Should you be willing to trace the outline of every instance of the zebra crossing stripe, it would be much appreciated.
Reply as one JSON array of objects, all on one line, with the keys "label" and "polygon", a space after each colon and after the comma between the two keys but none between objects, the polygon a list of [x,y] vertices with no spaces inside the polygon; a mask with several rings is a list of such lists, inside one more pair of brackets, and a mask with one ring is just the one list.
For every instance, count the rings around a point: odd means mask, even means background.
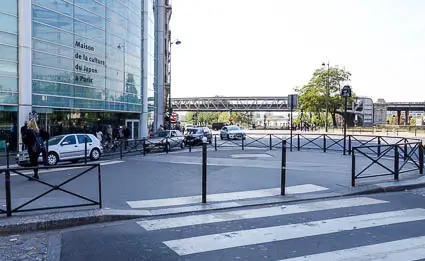
[{"label": "zebra crossing stripe", "polygon": [[214,223],[247,219],[259,218],[293,214],[324,210],[361,206],[371,205],[375,204],[388,203],[388,201],[379,200],[365,197],[358,197],[356,198],[350,198],[324,201],[309,203],[305,203],[293,205],[288,205],[273,207],[268,207],[256,209],[222,212],[184,217],[178,217],[141,221],[137,223],[147,230],[154,230],[174,228],[179,227]]},{"label": "zebra crossing stripe", "polygon": [[425,220],[425,209],[409,209],[407,210],[392,211],[370,214],[323,220],[299,224],[294,224],[229,232],[173,240],[162,242],[167,246],[181,256],[205,252],[257,244],[286,240],[333,233],[380,226],[414,221]]},{"label": "zebra crossing stripe", "polygon": [[[218,202],[236,200],[258,198],[265,197],[276,196],[280,195],[280,188],[273,188],[267,189],[233,192],[206,195],[209,202]],[[132,208],[146,208],[165,207],[182,205],[193,204],[201,202],[201,195],[195,196],[182,197],[159,199],[147,200],[131,201],[127,201],[127,204]],[[322,191],[327,190],[327,188],[319,186],[312,184],[306,184],[302,185],[292,186],[286,188],[287,194],[298,194]]]},{"label": "zebra crossing stripe", "polygon": [[367,260],[380,261],[411,261],[425,258],[425,236],[406,239],[388,242],[384,243],[365,246],[329,252],[293,258],[281,260],[279,261],[320,261],[324,260],[341,261],[363,261]]}]

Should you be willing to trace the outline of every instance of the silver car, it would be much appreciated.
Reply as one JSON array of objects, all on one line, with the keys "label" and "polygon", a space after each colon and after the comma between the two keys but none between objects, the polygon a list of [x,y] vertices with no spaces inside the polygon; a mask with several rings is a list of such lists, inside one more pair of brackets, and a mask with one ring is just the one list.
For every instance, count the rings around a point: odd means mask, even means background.
[{"label": "silver car", "polygon": [[[99,160],[101,155],[103,152],[103,148],[100,142],[94,135],[90,134],[69,134],[67,135],[62,135],[53,137],[49,139],[48,144],[48,148],[47,161],[48,165],[56,165],[60,161],[71,161],[75,163],[80,159],[84,159],[85,155],[85,137],[87,137],[87,155],[90,159],[94,161]],[[18,165],[28,165],[29,161],[28,153],[24,153],[17,156],[17,161]],[[43,161],[40,153],[39,163]]]},{"label": "silver car", "polygon": [[183,149],[184,147],[184,137],[182,133],[180,131],[176,130],[167,130],[165,131],[160,131],[156,133],[153,137],[148,138],[145,142],[145,150],[150,151],[150,150],[161,149],[170,151],[172,148],[179,147]]},{"label": "silver car", "polygon": [[233,125],[229,125],[231,126],[224,126],[220,131],[220,139],[243,139],[243,141],[246,137],[244,130],[242,130],[239,126]]}]

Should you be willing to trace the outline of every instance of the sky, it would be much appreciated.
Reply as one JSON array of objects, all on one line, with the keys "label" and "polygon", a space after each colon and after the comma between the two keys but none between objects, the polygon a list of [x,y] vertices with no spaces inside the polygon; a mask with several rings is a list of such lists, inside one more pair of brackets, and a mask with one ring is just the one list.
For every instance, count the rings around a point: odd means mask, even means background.
[{"label": "sky", "polygon": [[181,41],[181,45],[172,45],[172,97],[247,96],[286,96],[294,92],[295,87],[307,84],[315,69],[320,68],[323,62],[343,68],[352,73],[351,85],[356,95],[372,97],[375,102],[378,98],[383,98],[387,101],[397,101],[416,102],[425,101],[425,0],[176,0],[172,0],[173,9],[171,20],[172,37]]}]

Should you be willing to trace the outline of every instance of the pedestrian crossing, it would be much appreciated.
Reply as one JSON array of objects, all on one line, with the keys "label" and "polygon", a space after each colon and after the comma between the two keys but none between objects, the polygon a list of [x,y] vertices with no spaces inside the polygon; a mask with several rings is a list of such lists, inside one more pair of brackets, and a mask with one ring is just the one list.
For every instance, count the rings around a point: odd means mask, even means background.
[{"label": "pedestrian crossing", "polygon": [[[292,204],[277,205],[246,209],[222,211],[184,216],[158,218],[138,221],[138,225],[149,233],[157,235],[164,235],[160,242],[184,260],[234,260],[234,256],[229,256],[229,251],[243,252],[251,250],[258,246],[277,244],[279,249],[289,250],[275,253],[272,260],[283,261],[299,261],[303,260],[320,261],[333,260],[337,261],[390,260],[417,260],[425,258],[425,232],[407,237],[401,233],[389,234],[384,239],[373,241],[374,236],[359,242],[346,242],[342,249],[322,239],[331,236],[337,243],[339,239],[360,231],[375,230],[379,234],[384,234],[395,227],[412,224],[425,225],[425,208],[410,208],[404,209],[394,208],[390,201],[368,197],[350,197]],[[300,254],[306,239],[314,241],[314,245],[324,245],[335,248],[330,250],[325,248],[322,252],[320,247],[316,247],[312,253]],[[211,255],[221,257],[218,259],[210,259]],[[249,259],[245,257],[240,260],[257,260],[259,258]],[[252,226],[252,221],[260,225]],[[293,245],[299,248],[295,252]]]}]

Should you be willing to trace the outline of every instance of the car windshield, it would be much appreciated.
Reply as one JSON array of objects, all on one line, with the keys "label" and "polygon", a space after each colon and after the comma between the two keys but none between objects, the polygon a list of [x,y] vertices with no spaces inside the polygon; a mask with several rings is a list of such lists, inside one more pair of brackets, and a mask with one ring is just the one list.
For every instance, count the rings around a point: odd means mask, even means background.
[{"label": "car windshield", "polygon": [[169,134],[169,132],[167,131],[159,131],[161,132],[157,132],[154,136],[156,137],[160,137],[164,138],[168,136]]},{"label": "car windshield", "polygon": [[230,126],[232,127],[227,127],[229,131],[230,130],[239,130],[241,129],[237,126]]},{"label": "car windshield", "polygon": [[65,135],[60,135],[62,136],[57,136],[53,137],[48,140],[49,145],[56,145],[61,141],[64,136]]},{"label": "car windshield", "polygon": [[202,133],[202,129],[189,129],[188,132],[190,134]]}]

